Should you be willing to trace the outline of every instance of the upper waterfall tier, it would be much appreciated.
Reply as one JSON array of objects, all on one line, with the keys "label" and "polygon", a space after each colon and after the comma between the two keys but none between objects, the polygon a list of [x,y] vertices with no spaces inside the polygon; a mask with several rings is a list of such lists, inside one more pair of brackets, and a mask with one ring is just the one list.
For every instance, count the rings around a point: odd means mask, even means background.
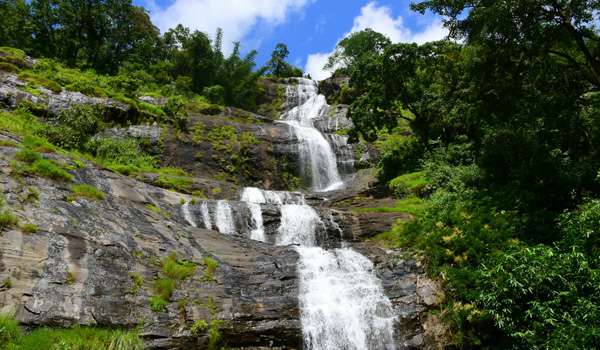
[{"label": "upper waterfall tier", "polygon": [[315,128],[312,120],[321,116],[327,105],[324,95],[318,95],[316,83],[310,79],[297,78],[296,84],[288,85],[286,92],[286,108],[294,106],[281,117],[292,129],[299,142],[298,151],[303,168],[304,175],[312,177],[312,188],[316,191],[322,191],[340,188],[343,184],[337,166],[337,159],[330,144],[320,131]]}]

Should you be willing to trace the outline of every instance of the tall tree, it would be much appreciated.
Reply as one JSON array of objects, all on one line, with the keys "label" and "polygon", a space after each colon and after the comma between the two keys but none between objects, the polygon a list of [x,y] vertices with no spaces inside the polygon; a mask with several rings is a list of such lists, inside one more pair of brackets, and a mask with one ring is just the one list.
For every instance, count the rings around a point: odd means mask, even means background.
[{"label": "tall tree", "polygon": [[270,73],[271,74],[278,77],[282,77],[289,76],[292,69],[290,64],[285,61],[289,54],[288,49],[286,45],[282,43],[278,43],[275,49],[272,53],[271,58],[267,63],[267,66]]},{"label": "tall tree", "polygon": [[468,42],[518,46],[522,49],[540,51],[554,56],[568,65],[580,71],[583,78],[600,88],[600,38],[597,28],[597,21],[600,1],[564,0],[530,0],[514,1],[502,0],[498,1],[476,0],[472,1],[454,0],[429,0],[411,4],[411,8],[422,13],[429,10],[444,16],[444,22],[452,37],[459,38],[467,37]]},{"label": "tall tree", "polygon": [[339,69],[345,70],[347,73],[351,73],[359,61],[364,57],[375,56],[382,54],[384,50],[392,42],[385,35],[368,28],[361,31],[352,33],[347,37],[341,40],[336,46],[333,53],[329,57],[327,63],[322,67],[326,70],[333,72]]}]

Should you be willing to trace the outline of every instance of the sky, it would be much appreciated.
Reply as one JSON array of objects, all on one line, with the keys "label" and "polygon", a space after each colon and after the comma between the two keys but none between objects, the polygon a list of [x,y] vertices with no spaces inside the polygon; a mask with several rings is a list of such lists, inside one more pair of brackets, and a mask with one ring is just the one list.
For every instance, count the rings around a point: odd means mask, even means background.
[{"label": "sky", "polygon": [[163,33],[180,23],[187,27],[205,32],[212,39],[218,27],[223,29],[222,49],[226,55],[230,53],[234,42],[240,42],[242,56],[254,49],[259,51],[255,61],[259,67],[270,59],[271,54],[278,43],[285,43],[289,51],[288,62],[310,74],[313,79],[320,80],[330,77],[330,73],[321,69],[339,41],[353,32],[369,28],[386,35],[394,42],[421,43],[444,38],[448,32],[442,25],[441,17],[428,13],[424,15],[409,10],[410,0],[391,0],[368,1],[346,0],[132,0],[134,5],[143,7],[150,11],[151,20]]}]

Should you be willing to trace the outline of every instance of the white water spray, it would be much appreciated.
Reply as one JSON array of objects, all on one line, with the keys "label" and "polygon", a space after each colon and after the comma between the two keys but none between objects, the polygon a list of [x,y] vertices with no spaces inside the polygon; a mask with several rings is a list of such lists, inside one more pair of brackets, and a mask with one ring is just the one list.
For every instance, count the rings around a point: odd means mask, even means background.
[{"label": "white water spray", "polygon": [[215,217],[215,222],[219,232],[226,234],[231,234],[235,233],[235,228],[232,210],[230,204],[225,200],[218,200],[214,215]]},{"label": "white water spray", "polygon": [[320,191],[336,189],[343,185],[337,167],[336,157],[330,145],[320,132],[313,125],[312,119],[319,117],[327,104],[325,97],[317,94],[317,89],[316,84],[313,80],[299,78],[296,85],[289,85],[286,91],[286,103],[296,106],[284,114],[281,118],[287,124],[291,127],[299,142],[299,151],[301,162],[310,168],[313,185],[313,190]]},{"label": "white water spray", "polygon": [[262,211],[261,205],[266,203],[265,197],[260,189],[251,187],[249,187],[244,189],[241,199],[242,201],[247,203],[249,209],[250,209],[255,228],[251,230],[251,239],[266,242],[266,238],[263,224]]},{"label": "white water spray", "polygon": [[185,220],[193,227],[197,227],[197,225],[196,223],[193,219],[190,213],[189,208],[189,202],[185,202],[182,206],[182,210]]},{"label": "white water spray", "polygon": [[207,202],[203,202],[200,208],[203,221],[205,228],[209,230],[212,230],[212,224],[210,215]]},{"label": "white water spray", "polygon": [[307,349],[316,350],[342,349],[353,350],[373,349],[374,350],[395,349],[393,338],[393,327],[394,317],[389,299],[384,295],[382,286],[373,273],[373,264],[367,258],[348,248],[326,251],[317,247],[297,247],[300,257],[298,269],[300,281],[300,305],[304,344]]}]

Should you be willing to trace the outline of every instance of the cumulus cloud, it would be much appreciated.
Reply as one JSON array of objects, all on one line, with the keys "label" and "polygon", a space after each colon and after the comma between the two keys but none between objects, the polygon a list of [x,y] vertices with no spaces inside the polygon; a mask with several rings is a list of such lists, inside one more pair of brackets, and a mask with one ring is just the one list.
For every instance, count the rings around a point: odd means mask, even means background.
[{"label": "cumulus cloud", "polygon": [[[413,31],[405,24],[402,15],[394,18],[392,8],[388,6],[379,6],[373,1],[361,8],[360,15],[354,18],[353,26],[349,32],[344,35],[344,38],[355,32],[369,28],[385,35],[394,43],[413,43],[422,44],[429,41],[439,40],[448,35],[448,30],[444,28],[440,18],[436,18],[426,27],[419,31]],[[331,74],[321,69],[327,60],[327,58],[331,53],[324,53],[310,54],[307,59],[307,63],[305,67],[305,71],[310,74],[313,78],[319,80],[327,77]],[[318,62],[324,62],[319,67]]]},{"label": "cumulus cloud", "polygon": [[245,38],[251,30],[269,31],[275,26],[284,22],[290,13],[300,11],[307,5],[316,0],[181,0],[177,0],[165,9],[158,8],[153,0],[147,0],[148,5],[152,11],[151,15],[153,23],[163,32],[180,24],[194,30],[196,29],[205,32],[211,36],[215,33],[217,28],[223,28],[223,50],[227,52],[231,42],[240,41]]},{"label": "cumulus cloud", "polygon": [[311,54],[308,56],[304,71],[309,74],[310,74],[312,79],[317,80],[322,80],[327,78],[332,74],[322,69],[331,53],[317,53],[315,54]]}]

